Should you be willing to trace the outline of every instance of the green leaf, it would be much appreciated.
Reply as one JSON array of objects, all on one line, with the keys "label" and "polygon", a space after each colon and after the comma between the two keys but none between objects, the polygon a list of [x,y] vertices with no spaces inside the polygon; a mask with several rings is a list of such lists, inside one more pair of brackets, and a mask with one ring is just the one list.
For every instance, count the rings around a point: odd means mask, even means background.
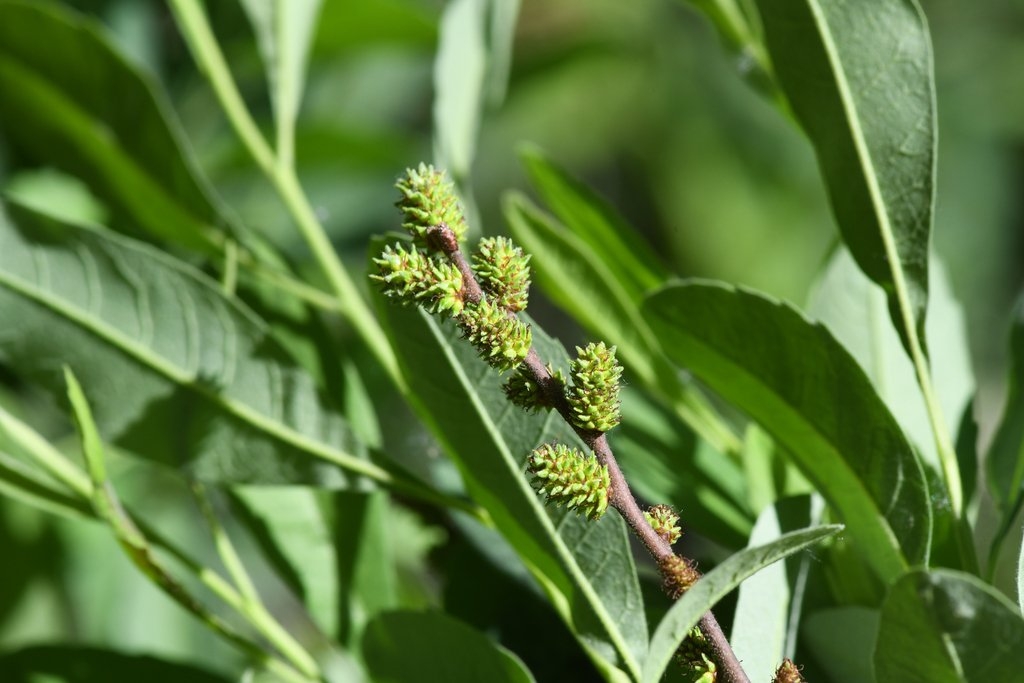
[{"label": "green leaf", "polygon": [[291,166],[294,161],[295,124],[301,102],[307,60],[322,0],[242,0],[242,5],[248,15],[255,32],[259,49],[266,69],[277,127],[277,153],[281,163]]},{"label": "green leaf", "polygon": [[423,681],[443,681],[447,683],[532,683],[533,678],[520,660],[513,654],[461,622],[438,612],[397,611],[383,614],[371,621],[364,636],[362,648],[369,672],[376,683],[419,683]]},{"label": "green leaf", "polygon": [[1021,613],[1024,614],[1024,534],[1022,534],[1020,547],[1019,551],[1017,573],[1017,598]]},{"label": "green leaf", "polygon": [[652,637],[641,680],[645,683],[658,683],[679,645],[704,614],[708,611],[721,599],[748,577],[773,563],[812,545],[842,530],[842,525],[826,525],[789,533],[768,544],[739,551],[704,576],[685,594],[675,603],[658,625]]},{"label": "green leaf", "polygon": [[235,482],[283,483],[310,482],[332,486],[355,486],[366,477],[385,483],[395,479],[370,461],[340,415],[321,402],[309,377],[299,372],[269,336],[266,326],[242,305],[224,296],[215,284],[199,272],[154,249],[119,236],[70,225],[12,204],[0,216],[0,318],[19,321],[0,338],[0,360],[25,379],[37,382],[56,395],[64,394],[60,363],[71,365],[87,390],[103,437],[147,459],[188,470],[198,478]]},{"label": "green leaf", "polygon": [[520,157],[535,188],[545,203],[563,225],[590,248],[597,259],[613,273],[614,278],[631,300],[638,303],[646,292],[664,283],[669,276],[660,259],[647,244],[638,237],[636,230],[621,217],[612,206],[543,155],[539,149],[528,147],[520,151]]},{"label": "green leaf", "polygon": [[[580,446],[578,438],[557,414],[528,414],[509,404],[501,389],[501,377],[484,363],[450,323],[439,325],[422,311],[394,306],[379,296],[374,299],[396,348],[413,395],[419,398],[418,411],[458,466],[470,496],[488,511],[495,525],[529,567],[554,606],[604,674],[614,681],[638,676],[640,659],[646,649],[647,632],[638,580],[623,521],[617,514],[608,514],[594,523],[561,508],[545,508],[524,473],[526,455],[539,444],[554,440]],[[533,326],[533,342],[541,358],[566,371],[569,364],[563,346]]]},{"label": "green leaf", "polygon": [[[793,657],[796,648],[795,634],[798,627],[806,578],[808,557],[791,566],[781,562],[767,567],[740,585],[730,642],[751,680],[770,680],[783,657]],[[748,547],[763,545],[779,538],[783,533],[798,530],[820,521],[823,503],[817,497],[817,513],[812,508],[812,499],[809,495],[781,500],[765,509],[758,518],[750,537]]]},{"label": "green leaf", "polygon": [[130,232],[143,231],[168,242],[214,254],[229,227],[190,154],[182,131],[162,93],[112,46],[96,23],[47,2],[4,2],[0,4],[0,126],[6,143],[40,166],[57,167],[82,179],[111,209],[115,227]]},{"label": "green leaf", "polygon": [[227,683],[228,679],[193,666],[174,663],[150,656],[130,655],[102,648],[71,645],[56,645],[52,646],[35,646],[0,655],[0,671],[4,672],[4,683],[37,683],[44,680],[50,683],[108,683],[112,681],[145,681],[149,683],[179,683],[184,680],[193,683]]},{"label": "green leaf", "polygon": [[779,82],[795,114],[815,148],[842,237],[862,270],[886,291],[892,318],[909,353],[919,340],[922,351],[925,345],[925,320],[928,296],[928,248],[933,219],[936,136],[935,100],[930,39],[924,16],[915,0],[756,0],[762,20],[767,48]]},{"label": "green leaf", "polygon": [[45,481],[31,468],[12,456],[0,449],[0,494],[48,512],[77,520],[94,516],[91,507],[81,499],[60,491],[50,483]]},{"label": "green leaf", "polygon": [[828,673],[836,683],[874,683],[874,674],[871,662],[877,638],[880,617],[879,610],[856,606],[821,609],[806,617],[801,630],[804,641],[817,659],[828,667]]},{"label": "green leaf", "polygon": [[997,430],[987,457],[988,486],[1001,513],[1005,516],[1012,513],[1013,508],[1024,493],[1024,343],[1024,299],[1017,306],[1011,328],[1009,347],[1009,366],[1007,395],[1002,420]]},{"label": "green leaf", "polygon": [[325,493],[302,487],[271,487],[239,486],[231,489],[232,496],[244,508],[253,531],[281,576],[300,596],[310,615],[325,633],[333,636],[338,630],[339,581],[333,541],[333,531],[323,510]]},{"label": "green leaf", "polygon": [[920,570],[909,571],[892,586],[884,604],[874,659],[876,679],[880,681],[899,681],[903,683],[987,683],[1018,680],[1024,668],[1024,619],[1014,605],[996,590],[969,574],[950,570]]},{"label": "green leaf", "polygon": [[928,492],[923,467],[894,419],[875,393],[863,371],[823,326],[815,325],[788,306],[747,291],[714,284],[693,282],[668,286],[648,298],[644,310],[670,357],[760,424],[787,451],[797,465],[841,516],[864,556],[883,580],[894,580],[910,563],[927,561],[932,526]]}]

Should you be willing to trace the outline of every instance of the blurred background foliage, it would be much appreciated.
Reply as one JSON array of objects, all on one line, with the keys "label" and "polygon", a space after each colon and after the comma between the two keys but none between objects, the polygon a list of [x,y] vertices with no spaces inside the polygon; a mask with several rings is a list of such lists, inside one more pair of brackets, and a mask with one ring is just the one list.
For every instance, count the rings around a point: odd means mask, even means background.
[{"label": "blurred background foliage", "polygon": [[[479,217],[475,228],[486,234],[505,233],[499,196],[511,187],[530,192],[517,150],[531,142],[610,201],[640,230],[669,269],[682,276],[702,276],[746,284],[802,306],[837,236],[810,144],[745,77],[752,74],[748,56],[730,53],[707,20],[688,3],[665,0],[522,0],[506,92],[490,91],[471,173],[462,186]],[[1003,404],[1007,316],[1024,282],[1024,5],[1020,0],[922,0],[934,40],[940,132],[938,203],[934,243],[965,313],[979,397],[976,409],[985,445]],[[361,274],[370,236],[398,228],[393,181],[405,166],[433,158],[433,69],[444,2],[424,0],[325,0],[317,27],[295,145],[300,177],[340,253]],[[104,527],[62,520],[0,498],[0,649],[56,640],[103,644],[195,661],[224,674],[237,668],[238,657],[135,574]],[[445,604],[448,611],[484,629],[505,628],[499,639],[522,655],[540,681],[588,666],[549,607],[513,576],[495,571],[490,584],[476,582],[475,567],[501,568],[501,557],[483,557],[467,530],[440,523],[422,510],[397,508],[385,552],[394,560],[401,605]],[[80,0],[66,3],[95,18],[133,61],[165,87],[203,169],[242,222],[270,239],[311,279],[319,277],[283,207],[232,133],[207,84],[198,73],[163,3],[147,0]],[[122,458],[115,475],[123,495],[170,535],[191,539],[215,558],[180,481],[150,466]],[[104,219],[105,209],[71,178],[34,163],[14,137],[0,140],[0,185],[4,192],[60,205],[73,215]],[[237,2],[210,2],[207,9],[247,102],[268,131],[273,113],[249,21]],[[391,452],[441,453],[396,399],[394,412],[375,400]],[[568,345],[584,337],[563,314],[541,303],[530,310],[545,328]],[[529,624],[566,643],[564,658],[531,657]],[[288,591],[278,590],[274,609],[295,615],[290,627],[302,631],[303,619]],[[8,381],[1,400],[37,401]],[[511,603],[518,609],[519,632],[499,613]],[[365,389],[376,395],[389,389],[370,376]],[[518,602],[489,599],[503,593]],[[260,580],[274,581],[266,566]],[[345,330],[333,330],[344,345]]]}]

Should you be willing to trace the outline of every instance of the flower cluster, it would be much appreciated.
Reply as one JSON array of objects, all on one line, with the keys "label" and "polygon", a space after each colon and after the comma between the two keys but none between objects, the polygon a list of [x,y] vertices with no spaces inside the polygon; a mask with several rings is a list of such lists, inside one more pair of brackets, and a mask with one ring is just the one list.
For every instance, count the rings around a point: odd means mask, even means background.
[{"label": "flower cluster", "polygon": [[483,238],[473,256],[473,269],[479,280],[481,286],[495,306],[513,312],[525,310],[528,300],[528,290],[530,282],[529,257],[509,239],[503,237]]},{"label": "flower cluster", "polygon": [[576,449],[560,444],[544,444],[536,449],[528,456],[527,465],[541,494],[545,495],[548,501],[565,506],[594,520],[600,518],[607,508],[610,486],[609,470],[592,455],[586,455]]},{"label": "flower cluster", "polygon": [[404,217],[403,227],[411,234],[417,246],[427,247],[426,233],[431,227],[441,224],[447,225],[460,241],[464,238],[467,228],[465,217],[456,195],[452,182],[444,171],[437,170],[432,166],[421,163],[416,169],[407,169],[405,176],[397,181],[396,186],[401,195],[397,205]]},{"label": "flower cluster", "polygon": [[615,357],[615,347],[608,347],[602,342],[597,344],[591,343],[583,348],[577,347],[577,358],[572,361],[570,368],[571,384],[567,392],[567,398],[572,411],[573,424],[582,429],[606,432],[618,425],[620,420],[619,384],[622,370]]},{"label": "flower cluster", "polygon": [[482,300],[478,304],[467,306],[458,320],[464,336],[477,350],[486,362],[500,371],[512,370],[522,363],[532,344],[532,334],[529,326],[516,318],[508,316],[504,310],[493,305],[486,300]]},{"label": "flower cluster", "polygon": [[668,505],[661,504],[653,506],[643,513],[647,521],[655,531],[671,545],[675,543],[682,535],[681,529],[678,525],[679,519],[679,515]]},{"label": "flower cluster", "polygon": [[[507,398],[514,405],[530,411],[541,409],[549,410],[554,407],[543,389],[534,377],[520,368],[509,377],[502,387]],[[564,375],[561,370],[556,370],[548,363],[546,369],[552,381],[559,387],[559,391],[563,392],[566,383]]]},{"label": "flower cluster", "polygon": [[379,258],[372,259],[379,269],[378,274],[371,274],[370,278],[381,283],[384,295],[398,299],[402,304],[415,303],[423,306],[433,314],[445,313],[458,316],[464,308],[462,275],[454,265],[438,257],[429,255],[416,249],[408,250],[401,244],[391,246],[387,246]]}]

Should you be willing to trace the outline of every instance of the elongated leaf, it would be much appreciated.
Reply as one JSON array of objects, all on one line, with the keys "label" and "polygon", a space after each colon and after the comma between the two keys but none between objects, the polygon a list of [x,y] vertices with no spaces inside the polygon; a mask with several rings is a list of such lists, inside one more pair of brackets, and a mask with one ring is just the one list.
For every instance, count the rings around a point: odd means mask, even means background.
[{"label": "elongated leaf", "polygon": [[112,46],[93,22],[52,4],[35,2],[0,2],[0,127],[7,142],[41,166],[55,166],[81,178],[113,210],[115,227],[128,231],[142,230],[169,242],[213,253],[228,227],[192,159],[179,124],[161,93]]},{"label": "elongated leaf", "polygon": [[70,365],[86,387],[103,437],[148,459],[187,469],[200,478],[223,481],[273,483],[313,482],[333,486],[354,486],[360,482],[344,470],[387,482],[393,478],[371,462],[340,416],[321,402],[309,377],[297,371],[268,335],[265,325],[243,306],[224,297],[216,285],[198,272],[153,249],[124,238],[67,224],[10,204],[0,216],[0,319],[19,321],[0,334],[0,360],[24,378],[36,381],[58,395],[61,389],[60,363]]},{"label": "elongated leaf", "polygon": [[791,308],[751,292],[713,284],[695,282],[669,286],[649,297],[643,309],[671,358],[689,370],[727,400],[750,415],[788,451],[793,460],[841,516],[862,553],[883,580],[893,580],[911,563],[927,561],[932,520],[924,469],[897,424],[870,385],[862,370],[825,328],[811,323]]},{"label": "elongated leaf", "polygon": [[1024,493],[1024,300],[1018,306],[1012,325],[1010,337],[1008,387],[1002,420],[998,428],[987,458],[988,486],[1003,515],[1011,514],[1016,502]]},{"label": "elongated leaf", "polygon": [[[529,484],[523,468],[527,454],[539,444],[555,439],[567,443],[579,443],[575,435],[556,414],[528,414],[509,404],[500,387],[502,379],[479,358],[451,324],[438,325],[424,313],[389,304],[378,296],[379,311],[390,332],[414,395],[420,398],[418,409],[460,469],[469,494],[489,512],[495,524],[531,570],[556,609],[606,676],[615,681],[638,676],[640,659],[646,649],[646,628],[638,582],[623,523],[614,512],[592,523],[562,509],[546,509]],[[532,339],[542,358],[558,367],[567,368],[565,350],[534,325]]]},{"label": "elongated leaf", "polygon": [[1018,680],[1024,668],[1024,617],[1002,594],[970,574],[949,570],[913,570],[901,577],[891,588],[882,609],[882,616],[874,658],[876,680],[881,681],[899,681],[907,683],[987,683]]},{"label": "elongated leaf", "polygon": [[649,654],[644,663],[641,681],[645,683],[657,683],[661,677],[679,645],[704,614],[708,611],[723,597],[738,586],[743,580],[769,565],[812,545],[840,531],[843,527],[839,525],[826,525],[789,533],[768,544],[739,551],[700,579],[669,611],[658,625],[651,639]]},{"label": "elongated leaf", "polygon": [[379,683],[418,683],[422,681],[444,681],[448,683],[479,683],[484,681],[499,683],[531,683],[534,679],[519,659],[468,626],[439,612],[421,612],[401,611],[382,614],[370,623],[363,641],[363,654],[373,680]]},{"label": "elongated leaf", "polygon": [[923,349],[928,291],[928,247],[933,218],[936,124],[932,58],[928,28],[916,0],[756,0],[762,18],[766,44],[777,78],[796,115],[815,148],[842,237],[862,270],[886,292],[893,321],[909,351],[908,335],[916,332]]},{"label": "elongated leaf", "polygon": [[606,202],[549,160],[537,149],[530,147],[521,151],[520,156],[534,186],[555,216],[578,238],[587,244],[601,262],[613,272],[615,279],[632,301],[638,303],[646,292],[664,283],[670,275],[651,248],[639,238],[635,230]]},{"label": "elongated leaf", "polygon": [[[806,557],[798,565],[794,560],[780,562],[765,568],[740,585],[730,642],[751,680],[770,680],[783,657],[792,657],[795,650],[794,634],[799,625],[800,605],[806,579]],[[748,547],[763,545],[777,539],[785,532],[804,528],[819,521],[823,505],[818,497],[817,514],[812,510],[812,499],[808,496],[781,500],[764,510],[758,518],[750,537]]]},{"label": "elongated leaf", "polygon": [[1020,546],[1018,553],[1017,582],[1017,598],[1021,613],[1024,615],[1024,534],[1022,534]]},{"label": "elongated leaf", "polygon": [[4,674],[4,683],[35,683],[42,680],[54,683],[108,683],[112,681],[145,681],[149,683],[179,683],[183,681],[198,683],[227,683],[227,679],[193,666],[169,662],[152,656],[131,655],[101,648],[72,645],[30,647],[9,653],[0,654],[0,669]]},{"label": "elongated leaf", "polygon": [[0,449],[0,494],[49,512],[74,519],[88,518],[92,516],[92,510],[89,504],[58,489],[44,480],[30,468],[12,456]]},{"label": "elongated leaf", "polygon": [[467,180],[475,151],[483,107],[488,50],[487,43],[487,0],[453,0],[446,7],[441,21],[438,54],[434,65],[435,100],[434,104],[435,160],[460,183]]},{"label": "elongated leaf", "polygon": [[250,524],[281,576],[301,597],[309,613],[326,634],[333,635],[338,632],[338,575],[333,543],[333,532],[325,515],[322,498],[327,494],[304,487],[239,486],[232,489],[232,494],[248,513]]},{"label": "elongated leaf", "polygon": [[278,132],[278,153],[287,164],[292,163],[295,125],[301,99],[309,50],[322,0],[242,0],[242,4],[247,13],[255,31],[258,45],[267,73]]}]

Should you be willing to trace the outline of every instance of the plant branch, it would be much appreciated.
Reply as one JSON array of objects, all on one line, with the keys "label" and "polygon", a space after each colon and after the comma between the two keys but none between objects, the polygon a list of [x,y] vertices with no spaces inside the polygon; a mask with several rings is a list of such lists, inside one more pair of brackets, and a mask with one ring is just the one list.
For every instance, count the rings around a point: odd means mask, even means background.
[{"label": "plant branch", "polygon": [[[610,482],[609,504],[617,510],[660,566],[662,560],[675,556],[670,544],[648,523],[631,490],[609,444],[605,433],[581,428],[574,424],[572,413],[563,385],[552,376],[532,345],[521,365],[541,389],[547,400],[608,469]],[[699,626],[710,644],[711,653],[724,683],[750,683],[713,613],[709,611],[700,619]],[[427,232],[431,245],[444,253],[462,274],[464,300],[478,302],[484,297],[481,288],[452,231],[444,223],[430,228]],[[508,317],[514,317],[515,313],[507,312]]]}]

